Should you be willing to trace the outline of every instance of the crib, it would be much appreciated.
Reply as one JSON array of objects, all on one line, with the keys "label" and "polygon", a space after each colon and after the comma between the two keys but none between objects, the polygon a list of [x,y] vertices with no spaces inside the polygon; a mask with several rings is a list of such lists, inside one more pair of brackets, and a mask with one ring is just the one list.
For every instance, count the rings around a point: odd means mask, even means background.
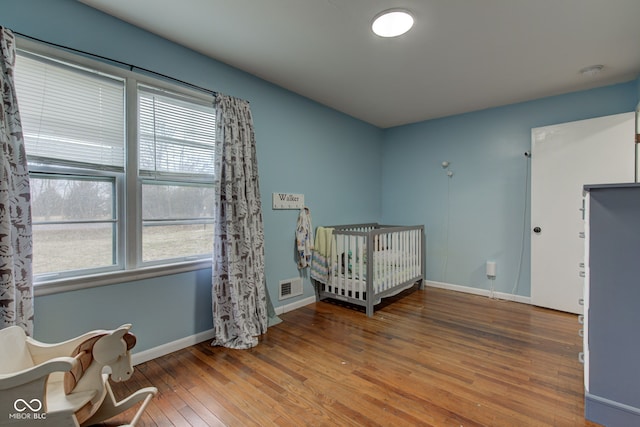
[{"label": "crib", "polygon": [[315,285],[318,300],[330,298],[365,307],[366,316],[373,317],[374,306],[380,303],[383,298],[392,296],[419,283],[420,289],[424,287],[424,259],[425,251],[424,226],[393,226],[370,223],[324,227],[319,227],[316,231],[316,240],[311,265],[311,278]]}]

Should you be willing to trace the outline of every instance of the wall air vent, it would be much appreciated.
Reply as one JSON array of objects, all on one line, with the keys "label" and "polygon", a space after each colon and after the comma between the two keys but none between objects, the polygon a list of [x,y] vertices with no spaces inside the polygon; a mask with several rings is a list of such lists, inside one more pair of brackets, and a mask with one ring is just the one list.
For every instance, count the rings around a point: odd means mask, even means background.
[{"label": "wall air vent", "polygon": [[279,300],[287,299],[293,297],[303,294],[303,287],[301,278],[292,278],[294,279],[283,280],[279,282]]}]

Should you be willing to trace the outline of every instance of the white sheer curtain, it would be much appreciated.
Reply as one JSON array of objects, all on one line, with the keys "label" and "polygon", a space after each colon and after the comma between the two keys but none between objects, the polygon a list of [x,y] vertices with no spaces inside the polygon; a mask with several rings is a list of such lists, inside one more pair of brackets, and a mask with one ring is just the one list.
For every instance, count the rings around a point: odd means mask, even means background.
[{"label": "white sheer curtain", "polygon": [[10,30],[0,27],[0,88],[2,95],[0,126],[0,142],[1,146],[0,159],[0,329],[13,325],[21,326],[27,334],[32,335],[33,329],[32,243],[30,190],[26,154],[14,82],[15,48],[15,37]]},{"label": "white sheer curtain", "polygon": [[264,231],[259,186],[255,139],[249,102],[219,94],[216,98],[216,162],[215,166],[216,186],[212,303],[215,336],[212,344],[237,349],[246,349],[258,345],[258,336],[266,332],[268,324],[268,307],[264,268]]}]

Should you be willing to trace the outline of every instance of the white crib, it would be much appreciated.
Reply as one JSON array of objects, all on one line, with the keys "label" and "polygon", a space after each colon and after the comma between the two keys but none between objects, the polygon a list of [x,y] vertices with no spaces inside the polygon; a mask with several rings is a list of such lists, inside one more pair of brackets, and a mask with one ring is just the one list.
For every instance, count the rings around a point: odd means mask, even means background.
[{"label": "white crib", "polygon": [[424,237],[424,226],[393,226],[374,224],[357,224],[327,227],[319,227],[318,233],[328,231],[331,240],[323,244],[325,254],[314,254],[312,262],[311,277],[315,282],[318,300],[330,298],[347,302],[365,307],[367,316],[373,316],[374,306],[380,303],[382,299],[396,294],[418,283],[423,289],[425,244]]}]

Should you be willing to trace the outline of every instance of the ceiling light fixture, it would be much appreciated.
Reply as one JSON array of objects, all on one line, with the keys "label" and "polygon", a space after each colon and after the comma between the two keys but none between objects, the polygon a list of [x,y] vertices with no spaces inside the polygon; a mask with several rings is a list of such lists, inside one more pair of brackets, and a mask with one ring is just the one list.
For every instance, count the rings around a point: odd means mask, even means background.
[{"label": "ceiling light fixture", "polygon": [[589,77],[594,76],[600,73],[604,69],[604,65],[594,65],[583,68],[579,71],[581,75]]},{"label": "ceiling light fixture", "polygon": [[396,37],[404,34],[412,28],[414,21],[413,17],[407,10],[401,9],[388,9],[375,16],[371,28],[374,33],[379,36],[388,38],[392,37]]}]

